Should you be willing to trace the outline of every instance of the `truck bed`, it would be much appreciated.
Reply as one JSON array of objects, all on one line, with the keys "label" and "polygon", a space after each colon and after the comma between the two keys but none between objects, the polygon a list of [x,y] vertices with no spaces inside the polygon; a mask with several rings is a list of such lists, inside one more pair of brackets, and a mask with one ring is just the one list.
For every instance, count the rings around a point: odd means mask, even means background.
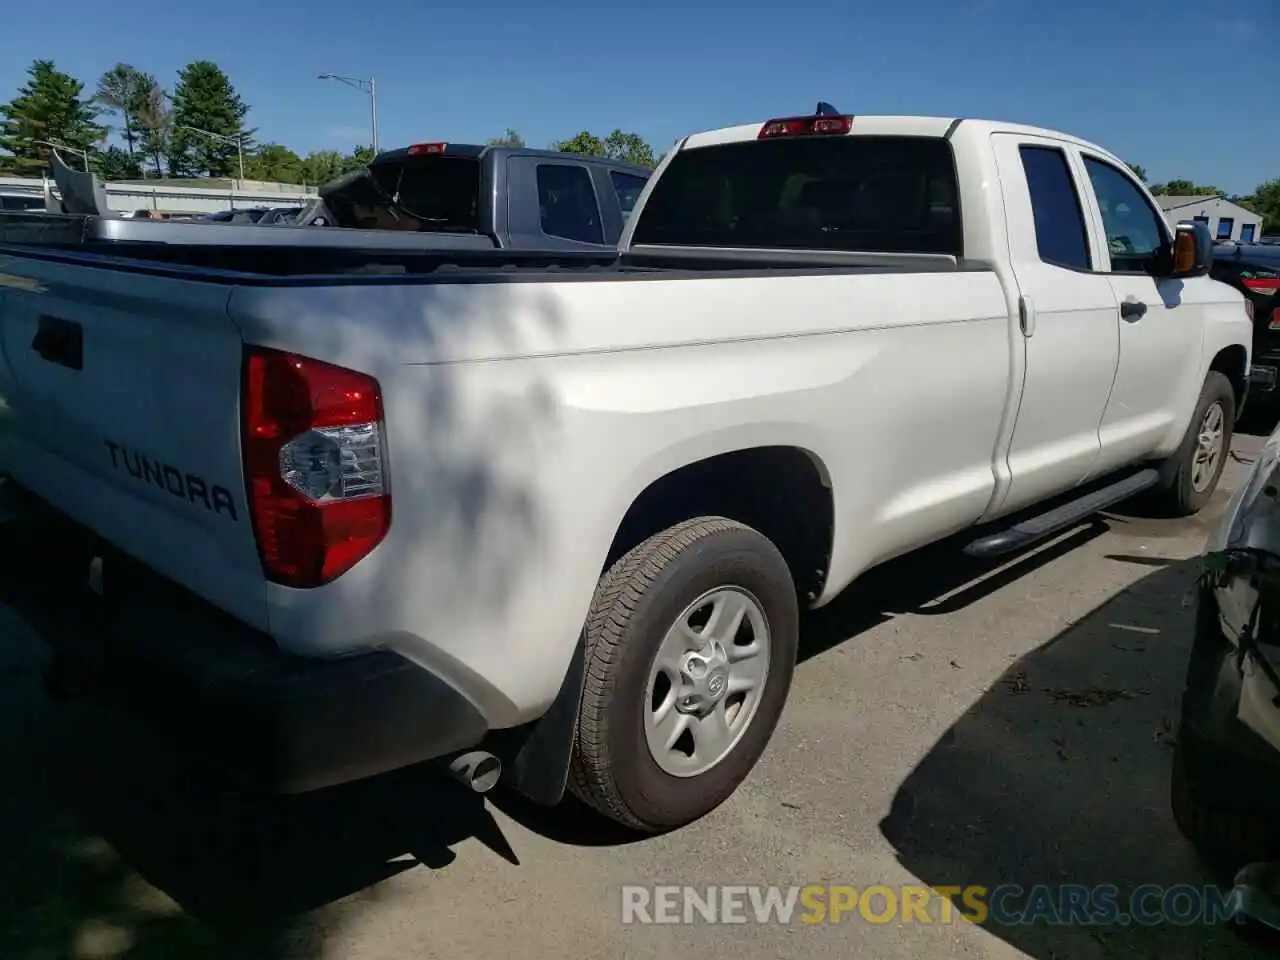
[{"label": "truck bed", "polygon": [[137,243],[171,245],[262,247],[290,246],[307,250],[356,247],[409,251],[428,249],[463,250],[493,250],[497,245],[487,234],[405,232],[283,225],[230,224],[121,218],[81,214],[46,213],[42,212],[0,212],[0,242],[66,246],[72,247],[100,243]]},{"label": "truck bed", "polygon": [[111,269],[220,283],[314,282],[354,275],[389,279],[419,277],[443,280],[463,275],[471,279],[536,279],[638,278],[659,272],[668,277],[693,276],[870,272],[911,273],[989,269],[985,264],[968,263],[949,256],[796,250],[749,250],[637,246],[623,256],[613,250],[499,250],[484,238],[486,244],[454,243],[478,238],[443,234],[426,235],[324,228],[189,224],[109,219],[91,216],[44,214],[0,214],[0,253]]}]

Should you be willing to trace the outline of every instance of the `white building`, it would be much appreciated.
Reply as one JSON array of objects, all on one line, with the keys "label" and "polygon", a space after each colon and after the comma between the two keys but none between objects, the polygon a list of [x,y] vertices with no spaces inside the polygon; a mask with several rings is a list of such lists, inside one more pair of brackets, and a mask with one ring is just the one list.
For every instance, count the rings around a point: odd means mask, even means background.
[{"label": "white building", "polygon": [[1156,196],[1157,200],[1170,226],[1174,227],[1180,221],[1193,220],[1205,223],[1216,241],[1256,242],[1262,236],[1262,217],[1220,196]]}]

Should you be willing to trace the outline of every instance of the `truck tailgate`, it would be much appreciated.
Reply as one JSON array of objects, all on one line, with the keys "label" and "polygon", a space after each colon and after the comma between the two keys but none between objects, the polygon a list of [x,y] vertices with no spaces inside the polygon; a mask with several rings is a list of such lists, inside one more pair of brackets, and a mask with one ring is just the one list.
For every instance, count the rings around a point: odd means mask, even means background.
[{"label": "truck tailgate", "polygon": [[0,396],[10,408],[13,435],[4,466],[17,481],[118,548],[253,626],[265,627],[265,586],[245,501],[238,424],[242,345],[240,333],[226,312],[230,286],[0,253]]}]

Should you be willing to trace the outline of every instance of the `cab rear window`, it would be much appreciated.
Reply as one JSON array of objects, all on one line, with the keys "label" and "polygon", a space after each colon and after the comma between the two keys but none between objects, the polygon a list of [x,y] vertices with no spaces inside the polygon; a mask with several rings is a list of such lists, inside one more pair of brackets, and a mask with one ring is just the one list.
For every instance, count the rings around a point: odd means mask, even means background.
[{"label": "cab rear window", "polygon": [[481,165],[478,157],[428,156],[400,156],[373,164],[361,175],[350,178],[324,193],[324,201],[338,226],[385,230],[479,233],[479,204]]},{"label": "cab rear window", "polygon": [[725,248],[801,249],[962,255],[963,239],[954,159],[949,142],[937,137],[856,136],[800,137],[735,143],[680,151],[658,180],[636,226],[632,243]]}]

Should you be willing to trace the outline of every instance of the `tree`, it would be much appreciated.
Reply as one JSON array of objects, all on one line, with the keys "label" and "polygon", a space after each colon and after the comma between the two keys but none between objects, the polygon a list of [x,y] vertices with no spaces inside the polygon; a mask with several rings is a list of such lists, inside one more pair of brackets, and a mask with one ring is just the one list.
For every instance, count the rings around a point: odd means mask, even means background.
[{"label": "tree", "polygon": [[1159,195],[1182,196],[1213,196],[1222,195],[1222,191],[1218,187],[1198,185],[1191,181],[1183,179],[1174,179],[1162,184],[1156,184],[1151,189],[1153,194]]},{"label": "tree", "polygon": [[303,182],[303,161],[290,149],[278,144],[267,144],[260,147],[252,157],[246,157],[246,176],[250,179],[295,184]]},{"label": "tree", "polygon": [[172,123],[172,111],[168,95],[153,79],[148,89],[141,95],[136,116],[140,134],[140,150],[154,165],[155,175],[160,178],[163,174],[162,162],[168,153],[170,132]]},{"label": "tree", "polygon": [[604,141],[587,131],[582,131],[570,139],[553,143],[551,149],[558,152],[569,153],[591,156],[606,156],[606,149]]},{"label": "tree", "polygon": [[142,179],[142,171],[137,156],[132,156],[119,146],[111,145],[95,156],[93,165],[98,176],[105,181]]},{"label": "tree", "polygon": [[[9,156],[0,156],[0,168],[20,176],[37,176],[47,168],[52,151],[48,145],[33,142],[39,140],[60,143],[79,151],[90,151],[101,138],[104,129],[95,122],[97,111],[94,105],[82,97],[83,83],[58,70],[52,60],[35,60],[27,70],[29,81],[23,85],[14,99],[0,107],[0,146]],[[68,157],[68,163],[76,158]]]},{"label": "tree", "polygon": [[[238,175],[238,152],[249,154],[253,148],[250,130],[245,129],[244,120],[249,108],[236,93],[226,74],[211,61],[197,61],[187,65],[179,73],[172,97],[172,130],[169,138],[168,163],[170,174],[180,176],[203,175],[218,177]],[[239,151],[236,144],[220,138],[239,140]]]},{"label": "tree", "polygon": [[1262,234],[1280,232],[1280,177],[1265,182],[1259,185],[1249,197],[1244,199],[1248,207],[1263,217]]},{"label": "tree", "polygon": [[616,129],[603,140],[587,131],[581,132],[571,139],[554,143],[551,149],[561,152],[603,157],[644,166],[651,168],[655,166],[655,158],[651,146],[637,134],[624,132]]},{"label": "tree", "polygon": [[490,138],[485,143],[490,146],[523,148],[526,145],[524,139],[517,131],[508,126],[504,135],[500,137]]},{"label": "tree", "polygon": [[127,155],[132,158],[135,152],[135,145],[140,135],[138,118],[147,94],[155,84],[155,78],[128,64],[120,63],[102,75],[98,82],[94,100],[112,113],[119,115],[123,119],[121,132]]},{"label": "tree", "polygon": [[351,154],[342,160],[341,173],[347,173],[368,166],[372,161],[375,155],[372,146],[356,146]]},{"label": "tree", "polygon": [[1144,183],[1148,182],[1148,177],[1145,168],[1138,164],[1129,163],[1127,165],[1132,172]]},{"label": "tree", "polygon": [[324,150],[311,153],[302,161],[301,169],[302,183],[316,185],[325,183],[339,176],[343,171],[347,159],[339,152],[335,150]]}]

